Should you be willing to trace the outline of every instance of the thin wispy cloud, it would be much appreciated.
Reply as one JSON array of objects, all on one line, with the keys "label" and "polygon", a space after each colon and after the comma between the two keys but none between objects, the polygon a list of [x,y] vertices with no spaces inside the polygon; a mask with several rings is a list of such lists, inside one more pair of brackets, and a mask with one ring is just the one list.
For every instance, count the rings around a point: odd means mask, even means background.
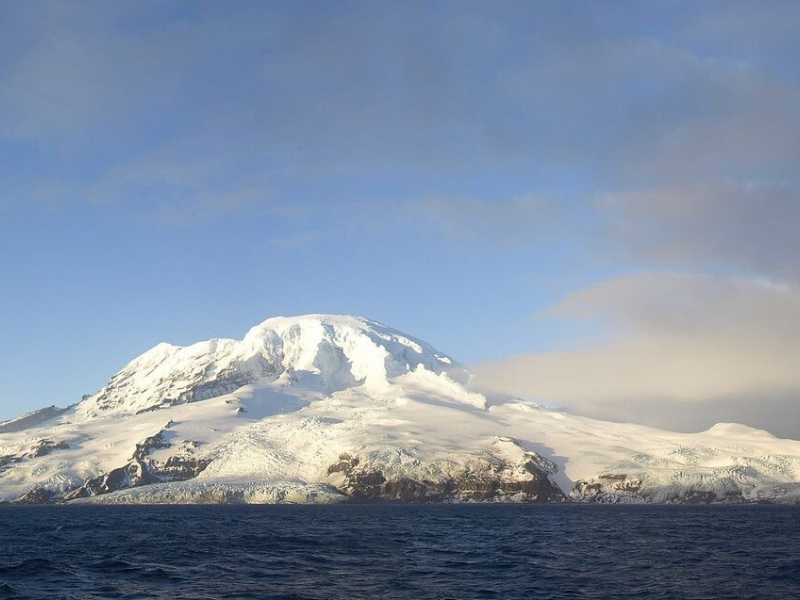
[{"label": "thin wispy cloud", "polygon": [[[565,184],[567,177],[582,190],[661,186],[666,181],[740,177],[762,183],[795,176],[800,105],[796,81],[723,52],[712,53],[688,33],[643,35],[634,28],[603,28],[604,11],[577,11],[572,17],[548,8],[521,7],[515,20],[479,8],[460,17],[415,5],[378,11],[352,6],[346,18],[333,19],[324,5],[304,17],[276,9],[240,3],[226,10],[200,2],[196,11],[162,11],[156,4],[126,5],[122,11],[94,4],[37,5],[36,18],[8,18],[0,107],[3,113],[0,132],[10,140],[94,162],[97,179],[190,136],[211,147],[224,164],[245,153],[272,179],[340,176],[347,184],[376,177],[420,181],[427,196],[447,195],[441,175],[466,181],[458,195],[480,197],[468,185],[486,174],[513,183],[515,196],[538,195]],[[785,15],[765,9],[763,17],[779,24]],[[682,27],[690,28],[703,11],[693,11]],[[631,22],[644,17],[634,9]]]},{"label": "thin wispy cloud", "polygon": [[797,234],[797,225],[800,221],[800,189],[778,184],[708,181],[701,184],[652,189],[642,192],[610,194],[599,199],[597,205],[605,224],[602,242],[627,253],[633,259],[645,264],[678,266],[689,269],[724,269],[800,281],[800,239]]},{"label": "thin wispy cloud", "polygon": [[406,201],[401,204],[400,212],[420,230],[432,230],[456,241],[465,241],[492,246],[502,245],[512,249],[526,249],[552,243],[554,238],[564,235],[573,224],[566,202],[562,203],[556,199],[542,195],[489,200],[470,198],[459,198],[438,196]]}]

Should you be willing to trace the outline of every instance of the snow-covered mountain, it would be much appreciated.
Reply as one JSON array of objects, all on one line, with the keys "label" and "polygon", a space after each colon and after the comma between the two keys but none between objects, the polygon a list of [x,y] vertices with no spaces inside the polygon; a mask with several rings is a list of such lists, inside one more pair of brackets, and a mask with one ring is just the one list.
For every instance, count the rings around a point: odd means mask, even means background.
[{"label": "snow-covered mountain", "polygon": [[467,389],[469,374],[452,359],[423,342],[372,321],[356,317],[313,315],[270,319],[250,330],[242,340],[215,339],[183,348],[162,343],[132,361],[95,394],[66,409],[51,407],[0,424],[0,502],[113,502],[128,503],[215,502],[464,501],[531,501],[670,502],[753,501],[800,502],[800,443],[740,425],[720,424],[698,434],[679,434],[632,424],[607,423],[556,411],[517,399],[487,397]]}]

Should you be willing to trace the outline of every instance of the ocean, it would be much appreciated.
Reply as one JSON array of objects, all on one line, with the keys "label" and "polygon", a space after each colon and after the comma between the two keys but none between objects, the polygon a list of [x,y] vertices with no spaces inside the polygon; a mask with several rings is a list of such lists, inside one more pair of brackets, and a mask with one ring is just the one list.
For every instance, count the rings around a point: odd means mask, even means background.
[{"label": "ocean", "polygon": [[371,505],[289,506],[0,506],[0,598],[90,599],[95,598],[224,599],[512,599],[631,598],[664,599],[788,599],[800,598],[800,508],[771,506],[611,506],[554,504],[550,505]]}]

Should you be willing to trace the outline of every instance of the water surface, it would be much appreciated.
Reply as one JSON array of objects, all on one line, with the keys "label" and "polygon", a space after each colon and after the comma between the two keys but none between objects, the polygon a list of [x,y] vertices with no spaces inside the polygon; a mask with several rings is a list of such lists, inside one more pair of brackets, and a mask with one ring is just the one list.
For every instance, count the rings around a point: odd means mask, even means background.
[{"label": "water surface", "polygon": [[404,599],[622,598],[681,599],[786,599],[800,597],[800,508],[765,506],[403,505],[338,506],[52,506],[0,506],[0,598],[113,598]]}]

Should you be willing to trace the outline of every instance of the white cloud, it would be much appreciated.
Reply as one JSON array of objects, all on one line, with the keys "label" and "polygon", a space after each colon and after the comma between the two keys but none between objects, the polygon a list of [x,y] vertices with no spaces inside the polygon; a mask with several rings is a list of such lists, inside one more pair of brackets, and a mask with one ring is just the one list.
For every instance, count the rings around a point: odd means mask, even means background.
[{"label": "white cloud", "polygon": [[[606,323],[616,335],[604,343],[580,349],[570,349],[522,355],[473,367],[480,387],[547,400],[593,416],[654,422],[663,426],[701,428],[734,415],[773,430],[800,436],[800,421],[796,420],[800,399],[800,288],[757,281],[690,275],[651,273],[614,279],[571,295],[549,313],[554,316]],[[680,412],[688,405],[692,405],[690,423]],[[727,412],[726,401],[735,409]]]}]

